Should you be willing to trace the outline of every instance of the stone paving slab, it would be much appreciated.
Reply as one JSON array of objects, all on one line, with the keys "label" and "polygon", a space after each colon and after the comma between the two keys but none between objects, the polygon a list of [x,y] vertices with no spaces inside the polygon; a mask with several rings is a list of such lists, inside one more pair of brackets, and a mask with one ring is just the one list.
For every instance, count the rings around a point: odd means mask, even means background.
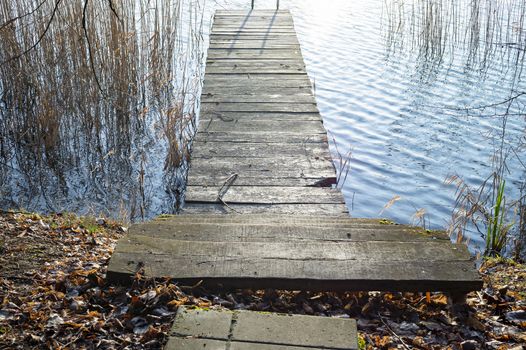
[{"label": "stone paving slab", "polygon": [[177,315],[176,319],[172,328],[172,332],[182,337],[189,336],[203,338],[228,340],[229,336],[233,313],[227,311],[205,310],[198,309],[194,310],[187,310],[184,308],[180,308]]},{"label": "stone paving slab", "polygon": [[357,349],[357,334],[356,321],[351,319],[255,312],[249,311],[226,311],[195,309],[188,309],[182,306],[178,311],[166,349],[171,350],[192,350],[196,349],[219,350],[294,350],[317,349],[348,350]]},{"label": "stone paving slab", "polygon": [[318,347],[338,349],[355,349],[357,336],[354,330],[356,326],[355,320],[337,318],[317,317],[302,315],[296,315],[278,314],[255,312],[237,312],[237,322],[232,331],[232,339],[239,341],[268,343],[287,344],[299,346]]}]

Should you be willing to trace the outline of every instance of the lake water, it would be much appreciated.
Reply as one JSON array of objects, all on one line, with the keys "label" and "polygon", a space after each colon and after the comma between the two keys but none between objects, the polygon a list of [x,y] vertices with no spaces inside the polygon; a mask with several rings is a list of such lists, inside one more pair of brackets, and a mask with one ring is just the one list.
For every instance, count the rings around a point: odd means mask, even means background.
[{"label": "lake water", "polygon": [[[448,1],[304,0],[282,1],[279,7],[291,10],[309,75],[314,83],[318,105],[328,132],[333,135],[340,154],[345,155],[351,148],[350,170],[342,189],[351,214],[355,217],[386,217],[402,223],[420,223],[414,215],[420,208],[425,210],[426,226],[443,229],[449,222],[455,201],[455,186],[443,183],[450,175],[459,175],[471,185],[478,185],[490,175],[494,148],[499,145],[503,119],[492,115],[503,113],[507,105],[468,112],[454,109],[492,104],[505,100],[516,92],[525,91],[526,86],[516,67],[521,67],[521,48],[506,41],[520,39],[522,9],[507,1],[480,1],[480,8],[472,8],[477,1]],[[507,177],[509,197],[518,198],[520,184],[524,178],[524,168],[515,154],[508,159],[509,173]],[[524,136],[524,119],[522,115],[508,117],[505,143],[518,146]],[[421,7],[425,2],[437,5],[426,10],[454,14],[440,24],[423,17]],[[249,1],[215,1],[208,5],[213,8],[249,8]],[[480,34],[477,42],[473,17],[474,10],[478,11]],[[256,8],[274,8],[275,1],[256,1]],[[510,107],[510,114],[522,113],[521,99]],[[401,198],[384,211],[384,206],[396,196]],[[335,145],[330,144],[335,161],[339,160]],[[502,26],[499,30],[489,30],[487,24]],[[494,11],[494,17],[483,18],[488,11]],[[478,235],[473,235],[472,240],[480,242]],[[423,33],[425,28],[435,28]]]}]

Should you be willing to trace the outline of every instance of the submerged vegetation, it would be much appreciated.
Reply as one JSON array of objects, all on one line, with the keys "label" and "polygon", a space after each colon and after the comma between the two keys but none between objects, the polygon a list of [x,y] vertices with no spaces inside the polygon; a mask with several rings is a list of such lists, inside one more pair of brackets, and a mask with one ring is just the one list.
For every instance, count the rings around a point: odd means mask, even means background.
[{"label": "submerged vegetation", "polygon": [[[86,211],[85,204],[90,203],[94,210],[119,215],[119,202],[122,217],[144,217],[149,207],[153,206],[151,191],[163,194],[160,200],[165,210],[175,210],[179,204],[184,168],[196,105],[196,92],[199,88],[201,59],[200,30],[202,13],[199,1],[171,0],[137,0],[49,1],[28,0],[24,1],[3,1],[0,5],[0,153],[0,196],[3,206],[47,208],[53,212],[67,207],[72,210]],[[153,172],[150,165],[164,162],[164,173]]]}]

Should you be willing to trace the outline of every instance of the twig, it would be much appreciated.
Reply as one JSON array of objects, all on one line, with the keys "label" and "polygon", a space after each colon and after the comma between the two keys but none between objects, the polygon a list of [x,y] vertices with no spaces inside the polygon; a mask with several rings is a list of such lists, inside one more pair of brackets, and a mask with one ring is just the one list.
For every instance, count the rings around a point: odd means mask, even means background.
[{"label": "twig", "polygon": [[[502,101],[489,104],[485,105],[473,106],[469,107],[469,106],[463,108],[446,106],[442,107],[443,109],[457,111],[483,110],[489,108],[496,107],[512,102],[520,97],[524,95],[526,95],[526,92],[520,92]],[[427,107],[438,108],[435,106],[429,106]]]},{"label": "twig", "polygon": [[107,1],[109,5],[110,9],[116,18],[120,21],[121,21],[121,20],[117,13],[112,0],[107,0]]},{"label": "twig", "polygon": [[87,26],[87,10],[89,2],[89,0],[85,0],[83,11],[82,20],[82,26],[85,38],[87,43],[89,56],[90,65],[94,76],[95,81],[99,90],[104,98],[105,94],[103,90],[96,72],[91,41],[90,42]]},{"label": "twig", "polygon": [[235,181],[237,179],[238,175],[237,173],[234,173],[227,178],[222,186],[218,192],[217,201],[221,202],[224,205],[231,210],[237,213],[239,213],[239,212],[227,204],[223,199],[223,197],[226,193],[230,187]]},{"label": "twig", "polygon": [[1,25],[0,26],[0,30],[4,29],[6,27],[10,24],[14,22],[22,19],[26,17],[31,15],[40,9],[47,1],[48,0],[43,0],[41,3],[36,6],[36,8],[35,8],[29,12],[22,15],[17,16],[13,18],[9,19]]},{"label": "twig", "polygon": [[0,64],[0,66],[2,66],[12,61],[20,58],[28,53],[37,47],[43,39],[49,30],[52,22],[55,16],[58,9],[58,7],[62,0],[57,0],[56,2],[50,18],[46,25],[46,26],[43,32],[32,46],[25,50],[21,53],[10,58]]},{"label": "twig", "polygon": [[386,327],[389,332],[401,342],[402,346],[408,350],[412,350],[411,349],[404,341],[400,336],[395,333],[389,325],[388,325],[380,314],[381,313],[377,313],[377,314],[381,321]]},{"label": "twig", "polygon": [[203,284],[203,280],[201,280],[195,284],[191,286],[180,286],[179,288],[182,290],[192,290],[196,288],[197,288]]}]

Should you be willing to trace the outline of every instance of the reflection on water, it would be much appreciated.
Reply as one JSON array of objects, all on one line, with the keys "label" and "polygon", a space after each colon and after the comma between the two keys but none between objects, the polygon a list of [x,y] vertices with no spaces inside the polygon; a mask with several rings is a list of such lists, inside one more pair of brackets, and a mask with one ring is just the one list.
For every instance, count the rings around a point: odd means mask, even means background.
[{"label": "reflection on water", "polygon": [[[308,72],[315,84],[318,103],[326,126],[342,152],[352,146],[351,172],[342,188],[353,216],[375,217],[381,215],[404,223],[416,220],[413,214],[425,212],[426,222],[435,228],[447,225],[454,203],[454,188],[443,183],[448,175],[459,174],[470,184],[477,185],[491,173],[491,157],[501,142],[503,115],[509,115],[503,143],[517,152],[508,158],[508,189],[512,198],[518,197],[518,188],[524,177],[521,145],[524,137],[523,94],[509,103],[499,103],[526,90],[522,72],[525,50],[524,26],[525,2],[500,0],[330,0],[282,0],[280,6],[292,10]],[[2,136],[0,184],[3,207],[21,205],[30,209],[48,208],[86,211],[86,200],[95,209],[115,213],[120,205],[136,217],[170,211],[177,205],[184,166],[186,135],[181,132],[191,122],[197,89],[194,78],[199,74],[201,43],[205,45],[213,11],[218,8],[249,9],[250,0],[219,0],[207,2],[204,8],[184,2],[172,8],[172,15],[151,11],[147,17],[138,16],[144,9],[129,0],[131,21],[125,29],[109,16],[106,24],[121,35],[104,39],[102,30],[89,34],[112,49],[94,56],[103,90],[120,92],[108,103],[101,104],[94,81],[89,82],[90,89],[73,94],[89,75],[75,76],[72,66],[89,64],[89,60],[76,62],[74,56],[63,62],[44,55],[38,70],[58,65],[51,81],[41,82],[47,75],[34,73],[23,64],[11,63],[1,71],[3,94],[1,105]],[[139,34],[134,25],[158,25],[153,18],[173,18],[175,31],[165,40],[150,31]],[[14,71],[32,78],[32,82],[22,86],[35,103],[28,106],[27,101],[7,102],[21,92],[9,88]],[[131,38],[125,49],[141,53],[132,57],[118,57],[119,48]],[[131,75],[124,79],[129,85],[115,87],[114,73]],[[61,121],[58,129],[40,121],[50,116]],[[260,0],[255,7],[274,8],[275,0]],[[119,71],[121,59],[140,71]],[[73,105],[71,115],[61,107],[55,117],[52,106]],[[60,134],[59,144],[46,141],[50,133]],[[29,113],[30,119],[19,121],[14,117],[20,112]],[[151,75],[156,65],[161,65],[164,76]],[[395,196],[400,197],[389,209],[382,209]],[[2,61],[12,52],[1,48]],[[38,82],[41,90],[33,94],[33,82]],[[66,43],[62,43],[65,53],[74,50]],[[75,45],[87,51],[84,39]],[[174,61],[163,59],[164,55],[174,56]],[[7,15],[0,11],[0,24]],[[159,48],[158,55],[146,53]],[[195,18],[190,26],[185,18]],[[203,28],[199,19],[204,14]]]},{"label": "reflection on water", "polygon": [[[22,2],[2,2],[0,9],[0,180],[0,206],[6,208],[23,208],[31,210],[72,211],[132,218],[144,218],[160,212],[171,212],[177,208],[184,177],[188,141],[197,102],[195,96],[199,86],[201,56],[200,37],[202,8],[199,1],[173,0],[125,0],[117,2],[111,9],[107,1],[75,2],[44,2],[33,0]],[[45,33],[40,42],[35,33]]]},{"label": "reflection on water", "polygon": [[[382,215],[404,223],[420,221],[413,214],[425,212],[426,223],[434,227],[445,227],[449,221],[455,200],[455,187],[443,183],[448,175],[459,174],[471,185],[480,184],[490,173],[494,149],[499,146],[503,114],[509,113],[504,144],[519,146],[524,135],[523,96],[509,104],[498,104],[526,88],[522,75],[525,47],[524,27],[525,2],[500,0],[334,0],[330,1],[308,0],[281,1],[281,8],[291,8],[309,74],[315,83],[317,100],[327,129],[334,135],[340,151],[352,146],[351,170],[343,189],[352,216],[376,217]],[[524,168],[518,158],[510,155],[508,159],[508,189],[512,198],[517,198]],[[223,0],[213,6],[227,8],[247,6],[245,1]],[[255,7],[272,8],[274,1],[258,1]],[[396,196],[402,198],[382,212],[385,205]],[[496,105],[486,108],[465,110],[465,107]],[[518,156],[523,156],[519,147]]]}]

